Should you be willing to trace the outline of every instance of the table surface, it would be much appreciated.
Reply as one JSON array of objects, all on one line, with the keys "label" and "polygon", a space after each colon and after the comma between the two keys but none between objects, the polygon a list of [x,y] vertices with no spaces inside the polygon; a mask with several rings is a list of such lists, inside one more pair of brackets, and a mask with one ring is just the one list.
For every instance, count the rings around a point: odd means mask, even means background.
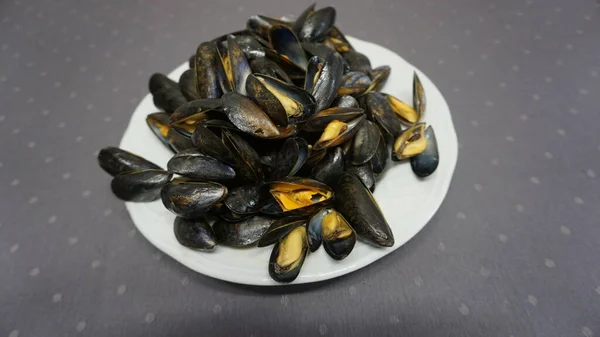
[{"label": "table surface", "polygon": [[594,1],[526,0],[484,1],[469,0],[331,1],[338,11],[338,25],[348,34],[389,47],[425,72],[441,88],[451,108],[460,143],[458,166],[448,196],[432,221],[407,245],[366,268],[338,279],[310,285],[272,288],[258,288],[225,283],[195,273],[159,252],[136,231],[123,204],[110,193],[109,177],[96,166],[96,151],[106,145],[117,145],[134,108],[147,91],[147,80],[152,72],[168,72],[194,52],[196,45],[223,32],[241,29],[251,14],[277,15],[301,12],[310,2],[255,1],[252,5],[237,1],[182,1],[13,0],[0,2],[0,230],[0,336],[256,336],[572,336],[600,336],[600,132],[597,94],[600,90],[600,5]]}]

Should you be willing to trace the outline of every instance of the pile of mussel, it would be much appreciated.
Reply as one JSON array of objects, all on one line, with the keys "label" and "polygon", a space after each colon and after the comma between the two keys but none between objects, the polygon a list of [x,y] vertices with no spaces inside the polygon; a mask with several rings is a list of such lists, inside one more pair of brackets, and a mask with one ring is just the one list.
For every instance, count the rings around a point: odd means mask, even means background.
[{"label": "pile of mussel", "polygon": [[[306,257],[321,246],[333,259],[342,260],[351,253],[357,239],[376,246],[390,247],[394,244],[393,233],[372,195],[378,177],[385,169],[390,153],[392,160],[409,162],[414,173],[421,179],[431,175],[438,167],[439,157],[434,129],[422,122],[426,108],[426,95],[417,73],[413,75],[413,105],[381,91],[391,71],[389,66],[371,67],[368,57],[355,50],[335,24],[336,10],[330,7],[317,10],[313,4],[294,20],[272,18],[259,15],[250,18],[245,29],[201,43],[189,61],[190,68],[176,82],[161,74],[152,75],[148,84],[154,103],[161,112],[150,113],[146,119],[149,128],[174,154],[165,169],[134,154],[115,147],[103,148],[98,155],[99,165],[112,176],[111,189],[118,198],[132,202],[148,202],[161,199],[165,207],[177,216],[174,222],[174,236],[183,245],[195,250],[210,251],[217,245],[241,247],[274,245],[268,266],[269,275],[277,282],[291,282],[297,277]],[[211,226],[206,219],[216,219]]]}]

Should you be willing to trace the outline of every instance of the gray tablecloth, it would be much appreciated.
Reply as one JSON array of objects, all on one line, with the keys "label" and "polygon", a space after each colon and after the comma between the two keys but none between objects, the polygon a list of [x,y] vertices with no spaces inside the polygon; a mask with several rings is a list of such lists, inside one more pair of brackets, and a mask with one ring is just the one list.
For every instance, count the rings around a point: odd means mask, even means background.
[{"label": "gray tablecloth", "polygon": [[339,279],[315,284],[280,288],[257,288],[230,284],[199,275],[157,251],[135,229],[123,204],[110,193],[108,176],[96,166],[96,151],[106,145],[117,145],[136,103],[147,93],[147,80],[152,72],[168,72],[190,55],[200,42],[243,27],[248,16],[261,13],[274,16],[302,11],[310,3],[261,0],[252,4],[240,1],[182,1],[13,0],[0,2],[0,336],[349,336],[600,336],[600,143],[598,97],[600,90],[600,7],[595,1],[523,0],[489,1],[464,0],[334,1],[339,25],[345,33],[387,46],[424,71],[439,86],[451,107],[461,146],[458,165],[449,194],[434,219],[405,246],[368,267]]}]

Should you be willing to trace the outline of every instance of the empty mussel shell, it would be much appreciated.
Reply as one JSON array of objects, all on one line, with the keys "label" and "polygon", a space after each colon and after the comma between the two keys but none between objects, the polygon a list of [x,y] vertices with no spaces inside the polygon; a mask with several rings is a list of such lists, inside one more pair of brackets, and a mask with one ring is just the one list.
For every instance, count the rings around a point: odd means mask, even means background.
[{"label": "empty mussel shell", "polygon": [[394,242],[393,234],[385,218],[371,193],[356,175],[350,172],[344,172],[340,178],[334,188],[336,193],[335,204],[335,209],[341,213],[360,238],[368,243],[378,246],[383,246],[388,247],[393,246]]},{"label": "empty mussel shell", "polygon": [[255,15],[250,17],[247,23],[246,27],[261,44],[265,45],[269,45],[269,33],[273,27],[278,26],[286,26],[291,27],[291,25],[285,21],[261,15]]},{"label": "empty mussel shell", "polygon": [[425,136],[425,123],[418,123],[402,132],[396,139],[393,145],[392,154],[392,159],[397,161],[415,156],[424,152],[428,144],[428,140]]},{"label": "empty mussel shell", "polygon": [[275,219],[263,216],[253,216],[236,222],[229,222],[222,219],[216,221],[213,227],[216,237],[218,243],[226,246],[235,247],[246,247],[256,244],[258,241],[275,220]]},{"label": "empty mussel shell", "polygon": [[200,99],[194,101],[188,102],[177,108],[170,116],[169,121],[171,126],[178,132],[190,138],[193,133],[197,124],[206,119],[211,118],[217,118],[221,117],[220,111],[222,107],[221,99]]},{"label": "empty mussel shell", "polygon": [[97,157],[98,162],[101,168],[112,176],[115,176],[122,173],[134,171],[151,169],[152,170],[161,170],[161,167],[139,156],[116,147],[109,146],[100,150]]},{"label": "empty mussel shell", "polygon": [[289,283],[296,279],[300,271],[308,252],[307,234],[306,227],[298,226],[275,244],[269,262],[268,272],[274,281],[285,283]]},{"label": "empty mussel shell", "polygon": [[227,196],[227,188],[220,184],[213,182],[205,182],[181,181],[172,181],[165,185],[160,192],[160,196],[165,207],[175,214],[184,218],[197,218],[201,217],[218,203],[222,201]]},{"label": "empty mussel shell", "polygon": [[169,123],[169,116],[167,113],[159,112],[150,114],[146,118],[146,123],[160,141],[174,152],[177,152],[194,147],[191,140],[187,137],[175,131]]},{"label": "empty mussel shell", "polygon": [[306,71],[308,62],[303,48],[298,39],[292,30],[285,26],[273,26],[269,32],[269,42],[276,54],[275,56],[287,64],[292,65],[303,71]]},{"label": "empty mussel shell", "polygon": [[160,197],[161,188],[171,180],[172,174],[163,170],[149,169],[127,172],[115,176],[111,182],[111,188],[114,194],[120,199],[125,201],[142,202],[148,202],[156,200]]},{"label": "empty mussel shell", "polygon": [[194,179],[210,181],[227,181],[235,178],[235,172],[232,167],[212,157],[202,153],[196,149],[189,149],[180,152],[173,156],[167,163],[167,168],[170,172]]},{"label": "empty mussel shell", "polygon": [[413,106],[415,110],[419,115],[421,117],[424,115],[426,107],[426,97],[424,89],[417,73],[415,71],[413,78]]},{"label": "empty mussel shell", "polygon": [[425,137],[427,141],[427,145],[424,151],[417,155],[410,158],[411,166],[414,173],[418,176],[422,178],[426,177],[432,174],[437,169],[439,162],[439,155],[437,141],[435,135],[434,130],[432,126],[428,126],[424,132]]},{"label": "empty mussel shell", "polygon": [[215,234],[213,230],[206,220],[202,218],[194,219],[187,219],[179,217],[176,217],[174,221],[174,231],[176,240],[182,245],[189,248],[202,251],[210,251],[214,250],[216,243]]}]

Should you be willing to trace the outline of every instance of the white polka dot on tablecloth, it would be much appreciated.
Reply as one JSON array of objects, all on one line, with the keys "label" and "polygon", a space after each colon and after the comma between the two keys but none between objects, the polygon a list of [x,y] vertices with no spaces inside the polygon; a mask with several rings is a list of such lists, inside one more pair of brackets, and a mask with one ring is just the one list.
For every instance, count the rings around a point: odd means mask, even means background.
[{"label": "white polka dot on tablecloth", "polygon": [[355,286],[350,286],[348,289],[348,291],[350,295],[351,296],[355,296],[357,294],[357,290]]},{"label": "white polka dot on tablecloth", "polygon": [[522,204],[516,204],[515,207],[517,211],[517,212],[522,213],[524,212],[525,208]]},{"label": "white polka dot on tablecloth", "polygon": [[222,310],[222,309],[221,305],[217,304],[213,307],[213,309],[212,310],[214,314],[220,314]]},{"label": "white polka dot on tablecloth", "polygon": [[584,200],[580,197],[574,197],[573,201],[577,204],[579,204],[580,205],[584,203]]},{"label": "white polka dot on tablecloth", "polygon": [[81,321],[77,323],[76,328],[76,329],[78,332],[82,332],[87,326],[87,325],[86,321]]},{"label": "white polka dot on tablecloth", "polygon": [[9,337],[19,337],[19,330],[14,330],[10,332],[8,336]]},{"label": "white polka dot on tablecloth", "polygon": [[549,152],[545,152],[544,155],[547,159],[551,159],[553,158],[553,154]]},{"label": "white polka dot on tablecloth", "polygon": [[288,296],[286,295],[282,295],[280,299],[280,303],[284,306],[288,306],[290,301]]},{"label": "white polka dot on tablecloth", "polygon": [[320,324],[318,329],[321,336],[322,335],[326,335],[328,331],[328,329],[327,325],[323,323],[324,324]]},{"label": "white polka dot on tablecloth", "polygon": [[146,323],[150,323],[154,322],[155,318],[155,314],[150,312],[146,314],[144,320]]},{"label": "white polka dot on tablecloth", "polygon": [[470,314],[470,309],[465,305],[467,304],[462,303],[459,307],[458,309],[460,313],[464,316],[466,316]]},{"label": "white polka dot on tablecloth", "polygon": [[535,177],[531,177],[530,180],[532,184],[539,185],[541,183],[539,178],[534,176]]},{"label": "white polka dot on tablecloth", "polygon": [[587,176],[591,178],[595,178],[596,176],[596,172],[595,174],[594,170],[590,169],[587,169],[586,172]]},{"label": "white polka dot on tablecloth", "polygon": [[57,220],[57,216],[55,215],[53,215],[49,217],[47,221],[50,224],[55,223]]},{"label": "white polka dot on tablecloth", "polygon": [[117,295],[122,295],[126,292],[127,288],[125,284],[123,284],[118,286],[116,291]]},{"label": "white polka dot on tablecloth", "polygon": [[183,277],[181,280],[181,282],[182,286],[186,286],[189,285],[190,281],[190,279],[186,276],[187,277]]},{"label": "white polka dot on tablecloth", "polygon": [[10,250],[9,248],[10,253],[15,253],[19,248],[19,244],[17,243],[18,244],[13,244],[10,248]]},{"label": "white polka dot on tablecloth", "polygon": [[544,262],[545,266],[549,268],[554,268],[556,265],[554,261],[554,260],[547,258],[546,258]]},{"label": "white polka dot on tablecloth", "polygon": [[34,268],[29,271],[29,275],[33,277],[38,276],[40,273],[40,269],[36,267],[37,268]]},{"label": "white polka dot on tablecloth", "polygon": [[563,225],[563,226],[560,227],[560,230],[562,234],[566,235],[570,235],[571,233],[571,232],[570,228],[567,227]]},{"label": "white polka dot on tablecloth", "polygon": [[394,325],[398,324],[400,321],[400,320],[397,316],[393,315],[389,317],[389,322]]},{"label": "white polka dot on tablecloth", "polygon": [[527,300],[527,302],[534,306],[537,306],[538,301],[536,297],[533,295],[528,295]]},{"label": "white polka dot on tablecloth", "polygon": [[490,276],[491,274],[491,270],[487,269],[487,268],[482,266],[480,269],[480,275],[486,278]]},{"label": "white polka dot on tablecloth", "polygon": [[581,328],[581,334],[586,337],[593,337],[594,335],[592,331],[589,327],[585,326]]},{"label": "white polka dot on tablecloth", "polygon": [[55,293],[52,297],[52,301],[53,303],[57,303],[61,301],[62,301],[63,295],[60,293]]}]

